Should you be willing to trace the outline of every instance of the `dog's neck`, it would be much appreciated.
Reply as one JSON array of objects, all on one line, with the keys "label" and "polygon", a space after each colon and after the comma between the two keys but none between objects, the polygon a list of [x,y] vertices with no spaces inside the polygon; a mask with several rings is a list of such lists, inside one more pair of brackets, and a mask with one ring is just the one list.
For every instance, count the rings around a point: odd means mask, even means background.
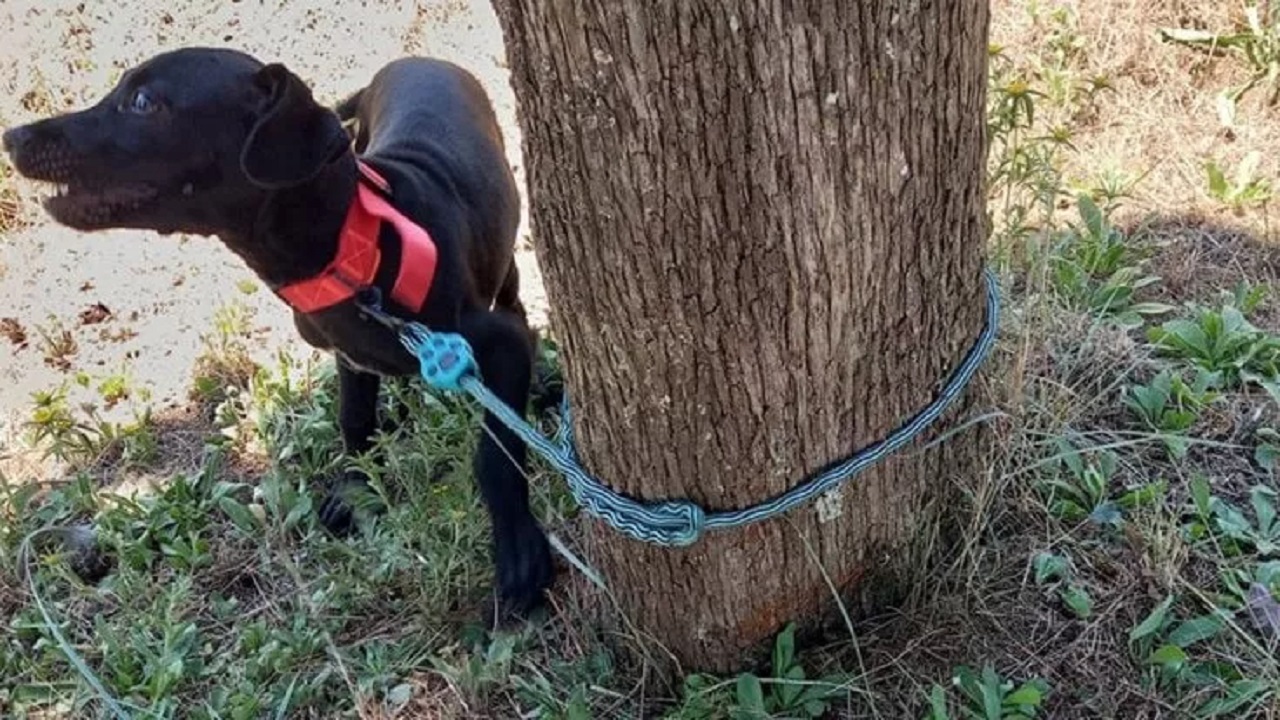
[{"label": "dog's neck", "polygon": [[356,194],[358,174],[354,153],[348,152],[324,167],[316,177],[299,186],[271,192],[263,200],[249,226],[242,231],[222,234],[221,239],[234,252],[267,284],[274,288],[318,274],[332,261],[338,250],[339,239],[349,206]]}]

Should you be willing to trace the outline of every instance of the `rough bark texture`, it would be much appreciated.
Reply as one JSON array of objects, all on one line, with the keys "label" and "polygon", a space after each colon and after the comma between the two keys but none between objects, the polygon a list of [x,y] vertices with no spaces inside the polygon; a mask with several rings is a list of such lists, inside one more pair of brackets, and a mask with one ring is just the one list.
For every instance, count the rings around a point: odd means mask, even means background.
[{"label": "rough bark texture", "polygon": [[[690,498],[710,509],[741,508],[783,491],[820,468],[882,437],[927,403],[978,335],[983,309],[986,0],[680,0],[496,0],[521,116],[535,242],[566,367],[581,455],[588,469],[625,493],[648,499]],[[916,445],[817,503],[745,530],[712,533],[691,549],[670,550],[635,542],[592,522],[590,554],[630,618],[688,666],[725,672],[789,620],[810,616],[832,599],[827,579],[859,602],[883,601],[920,561],[935,526],[931,502],[955,474],[981,471],[972,435],[966,432],[931,450]]]}]

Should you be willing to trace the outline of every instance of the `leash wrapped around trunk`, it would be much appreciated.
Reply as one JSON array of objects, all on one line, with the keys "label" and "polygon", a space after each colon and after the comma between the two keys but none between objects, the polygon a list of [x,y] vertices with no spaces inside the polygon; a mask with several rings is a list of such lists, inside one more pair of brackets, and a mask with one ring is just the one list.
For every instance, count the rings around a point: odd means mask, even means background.
[{"label": "leash wrapped around trunk", "polygon": [[989,354],[998,332],[1000,303],[998,280],[989,268],[983,273],[986,284],[986,311],[984,325],[970,350],[931,403],[887,436],[775,497],[744,509],[709,513],[695,503],[681,500],[644,503],[614,491],[587,472],[579,463],[573,440],[568,395],[563,398],[560,429],[554,441],[542,435],[484,385],[469,347],[461,336],[431,331],[420,324],[401,321],[382,310],[377,293],[366,296],[361,308],[371,317],[397,332],[404,347],[418,358],[422,377],[435,389],[467,392],[566,478],[570,491],[582,508],[634,539],[670,547],[689,546],[698,540],[706,529],[726,529],[755,523],[788,511],[828,491],[902,448],[928,428],[965,389]]}]

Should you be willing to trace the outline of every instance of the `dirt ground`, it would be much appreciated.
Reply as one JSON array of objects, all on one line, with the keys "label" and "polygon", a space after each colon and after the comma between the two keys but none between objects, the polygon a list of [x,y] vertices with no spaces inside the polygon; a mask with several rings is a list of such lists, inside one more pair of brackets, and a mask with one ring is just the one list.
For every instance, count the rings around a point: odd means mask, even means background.
[{"label": "dirt ground", "polygon": [[[217,310],[237,302],[252,311],[256,345],[265,359],[283,347],[300,356],[309,352],[295,337],[287,308],[259,284],[251,272],[215,239],[126,231],[83,234],[55,226],[38,206],[39,188],[17,181],[22,228],[0,235],[0,471],[16,474],[15,464],[22,455],[21,421],[29,414],[33,392],[48,390],[84,371],[96,381],[87,390],[69,382],[74,399],[88,399],[99,379],[124,372],[136,395],[150,394],[150,404],[159,410],[183,402],[203,335],[213,331]],[[311,83],[318,99],[331,103],[365,83],[382,64],[405,54],[427,54],[455,61],[475,74],[490,94],[507,139],[509,157],[524,188],[513,95],[507,80],[501,33],[488,0],[381,0],[336,3],[267,1],[98,3],[69,0],[6,0],[0,4],[0,26],[7,29],[0,50],[0,126],[6,127],[95,102],[126,68],[164,50],[189,45],[227,46],[249,52],[265,62],[280,61]],[[526,231],[522,229],[520,260],[525,303],[537,325],[545,322],[545,301]],[[75,352],[62,354],[51,349],[65,329],[74,340]]]}]

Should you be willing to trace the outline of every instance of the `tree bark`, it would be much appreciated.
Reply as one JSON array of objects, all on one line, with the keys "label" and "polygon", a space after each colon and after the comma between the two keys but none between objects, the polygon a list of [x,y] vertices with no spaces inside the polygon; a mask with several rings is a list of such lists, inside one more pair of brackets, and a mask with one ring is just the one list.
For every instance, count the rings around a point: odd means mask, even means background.
[{"label": "tree bark", "polygon": [[[773,496],[882,437],[929,403],[978,335],[983,322],[985,104],[988,9],[986,1],[777,0],[496,0],[519,106],[532,226],[570,391],[579,453],[587,469],[621,492],[648,500],[691,498],[709,510],[741,508]],[[785,623],[829,608],[834,584],[860,610],[894,599],[930,549],[943,487],[951,476],[980,472],[982,452],[967,432],[929,449],[920,441],[810,506],[745,529],[713,532],[688,549],[667,549],[630,540],[599,522],[590,523],[588,554],[630,619],[690,668],[731,672]],[[953,410],[926,437],[945,430]]]}]

